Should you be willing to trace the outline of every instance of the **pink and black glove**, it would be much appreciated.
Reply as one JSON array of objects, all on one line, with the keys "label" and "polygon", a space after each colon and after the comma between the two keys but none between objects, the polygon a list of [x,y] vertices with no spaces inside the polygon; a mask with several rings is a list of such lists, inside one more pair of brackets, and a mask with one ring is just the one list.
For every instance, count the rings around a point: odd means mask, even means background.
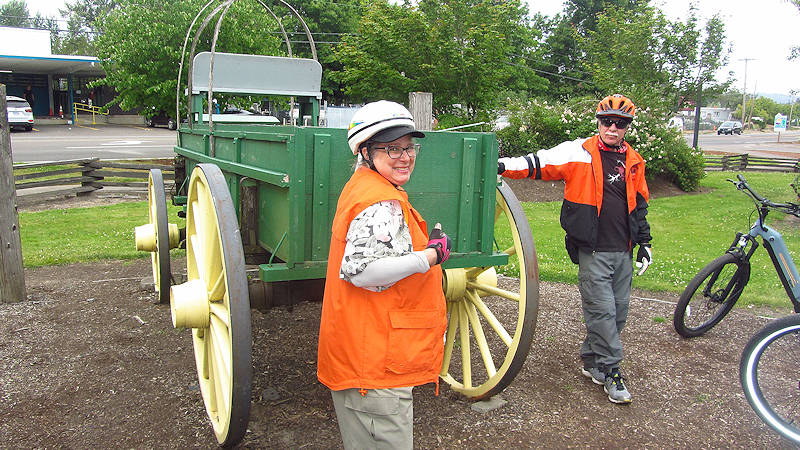
[{"label": "pink and black glove", "polygon": [[428,244],[426,248],[432,248],[436,251],[437,257],[436,264],[441,264],[446,261],[449,257],[452,245],[450,239],[446,234],[442,232],[440,223],[437,223],[434,227],[430,234]]}]

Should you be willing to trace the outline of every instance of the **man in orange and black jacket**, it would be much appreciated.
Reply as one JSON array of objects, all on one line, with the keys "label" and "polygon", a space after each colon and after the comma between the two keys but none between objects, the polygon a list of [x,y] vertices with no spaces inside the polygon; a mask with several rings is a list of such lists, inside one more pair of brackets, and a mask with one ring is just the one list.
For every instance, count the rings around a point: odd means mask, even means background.
[{"label": "man in orange and black jacket", "polygon": [[624,354],[619,334],[626,324],[633,271],[632,250],[638,244],[637,261],[638,275],[643,274],[652,261],[650,228],[646,218],[648,207],[649,193],[645,177],[645,161],[623,138],[635,116],[635,104],[625,96],[616,94],[600,100],[596,112],[599,133],[589,138],[565,142],[553,148],[519,157],[498,159],[498,173],[505,177],[565,181],[565,191],[560,220],[566,235],[566,247],[571,260],[579,266],[578,276],[587,335],[581,347],[582,373],[604,387],[610,401],[619,404],[631,403],[631,398],[619,369]]}]

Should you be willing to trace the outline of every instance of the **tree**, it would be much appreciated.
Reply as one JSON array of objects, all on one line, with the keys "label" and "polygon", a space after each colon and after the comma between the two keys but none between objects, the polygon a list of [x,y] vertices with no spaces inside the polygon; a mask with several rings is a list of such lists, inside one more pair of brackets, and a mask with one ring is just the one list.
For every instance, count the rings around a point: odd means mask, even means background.
[{"label": "tree", "polygon": [[0,7],[0,26],[23,28],[30,28],[30,23],[28,19],[29,13],[25,0],[11,0],[1,6]]},{"label": "tree", "polygon": [[[703,106],[717,106],[730,109],[740,108],[743,96],[742,92],[735,89],[732,89],[716,95],[714,96],[708,96],[704,97],[709,101],[704,102]],[[742,117],[740,113],[738,117]]]},{"label": "tree", "polygon": [[[322,90],[328,101],[337,104],[345,101],[344,86],[332,75],[343,67],[336,61],[332,47],[340,42],[341,37],[351,34],[356,32],[362,8],[360,0],[339,0],[335,2],[320,0],[289,0],[290,4],[297,10],[308,26],[315,40],[318,60],[323,66]],[[287,31],[293,33],[293,51],[295,55],[300,55],[311,58],[310,46],[305,43],[305,31],[294,15],[286,15],[280,19]]]},{"label": "tree", "polygon": [[337,59],[344,68],[336,75],[354,101],[362,101],[382,98],[405,102],[410,91],[433,92],[435,114],[452,114],[473,120],[499,106],[500,93],[509,90],[523,90],[542,84],[543,80],[528,69],[526,61],[534,45],[527,22],[527,11],[519,1],[457,0],[441,1],[421,0],[415,7],[410,2],[395,6],[385,1],[369,3],[362,16],[357,34],[348,36],[335,50]]},{"label": "tree", "polygon": [[545,96],[553,100],[572,98],[595,93],[592,73],[587,71],[582,67],[586,52],[579,46],[579,39],[596,30],[597,22],[597,15],[608,9],[628,10],[648,1],[636,0],[566,0],[563,12],[552,19],[536,18],[535,21],[541,23],[545,36],[545,46],[547,50],[543,52],[536,67],[550,83],[550,87]]},{"label": "tree", "polygon": [[64,8],[60,8],[59,12],[67,18],[67,28],[66,33],[59,34],[54,47],[58,53],[74,55],[98,55],[95,46],[95,39],[98,33],[98,26],[102,17],[120,5],[120,1],[114,0],[76,0],[71,3],[67,3]]},{"label": "tree", "polygon": [[[102,32],[97,38],[96,47],[107,75],[102,83],[113,87],[119,95],[113,101],[125,109],[143,108],[146,115],[152,115],[160,111],[174,112],[178,70],[184,38],[191,22],[206,2],[205,0],[188,0],[168,3],[158,0],[121,0],[118,6],[99,18],[99,27]],[[257,2],[234,2],[220,29],[216,50],[226,52],[279,55],[285,54],[281,47],[283,42],[273,32],[278,31],[277,26],[264,25],[274,22]],[[216,17],[202,35],[196,51],[210,50]],[[186,83],[186,69],[181,84]],[[193,36],[199,24],[191,31]]]},{"label": "tree", "polygon": [[[748,99],[746,104],[748,121],[752,121],[752,125],[763,130],[767,125],[771,125],[776,114],[779,113],[788,116],[791,108],[791,104],[779,104],[767,97],[760,96],[753,99]],[[734,112],[734,117],[742,117],[741,102]],[[759,117],[763,120],[759,121],[753,120],[754,117]]]},{"label": "tree", "polygon": [[691,100],[695,99],[698,86],[715,93],[723,92],[731,82],[717,83],[714,79],[716,70],[724,64],[727,58],[727,52],[724,48],[724,26],[717,16],[709,20],[703,32],[698,29],[697,18],[693,8],[684,22],[670,22],[659,9],[648,6],[638,6],[630,10],[610,9],[597,16],[597,30],[588,32],[580,41],[586,55],[585,66],[593,75],[598,92],[624,92],[638,103],[662,112],[665,116],[674,113]]}]

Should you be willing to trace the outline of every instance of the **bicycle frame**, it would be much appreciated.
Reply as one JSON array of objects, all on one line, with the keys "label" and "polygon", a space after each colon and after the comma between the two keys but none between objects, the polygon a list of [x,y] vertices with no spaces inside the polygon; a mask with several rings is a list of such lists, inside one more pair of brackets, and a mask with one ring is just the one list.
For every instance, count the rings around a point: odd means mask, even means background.
[{"label": "bicycle frame", "polygon": [[737,233],[736,237],[728,251],[734,253],[745,262],[749,262],[750,258],[759,245],[755,237],[760,237],[770,257],[782,284],[793,305],[795,312],[800,312],[800,275],[782,236],[778,231],[764,225],[764,221],[768,212],[768,208],[762,206],[759,210],[759,216],[747,234]]}]

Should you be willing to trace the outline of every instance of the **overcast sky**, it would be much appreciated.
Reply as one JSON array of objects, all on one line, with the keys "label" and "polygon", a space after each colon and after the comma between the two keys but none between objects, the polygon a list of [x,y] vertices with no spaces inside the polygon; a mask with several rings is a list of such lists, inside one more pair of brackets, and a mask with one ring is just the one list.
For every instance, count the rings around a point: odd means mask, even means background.
[{"label": "overcast sky", "polygon": [[[745,85],[745,59],[752,59],[747,63],[746,88],[748,93],[788,94],[793,89],[800,91],[800,61],[787,61],[792,45],[800,46],[800,36],[796,31],[800,24],[800,10],[785,0],[703,0],[695,2],[699,7],[699,16],[707,19],[718,12],[725,23],[727,39],[734,47],[727,66],[717,76],[725,80],[729,71],[733,71],[736,89],[741,90]],[[686,16],[691,0],[655,0],[654,4],[658,5],[673,20]],[[34,15],[38,12],[45,16],[58,16],[58,7],[63,7],[64,0],[26,0],[29,10]],[[528,0],[531,13],[539,12],[552,16],[562,11],[563,0]],[[0,0],[2,4],[8,0]]]}]

